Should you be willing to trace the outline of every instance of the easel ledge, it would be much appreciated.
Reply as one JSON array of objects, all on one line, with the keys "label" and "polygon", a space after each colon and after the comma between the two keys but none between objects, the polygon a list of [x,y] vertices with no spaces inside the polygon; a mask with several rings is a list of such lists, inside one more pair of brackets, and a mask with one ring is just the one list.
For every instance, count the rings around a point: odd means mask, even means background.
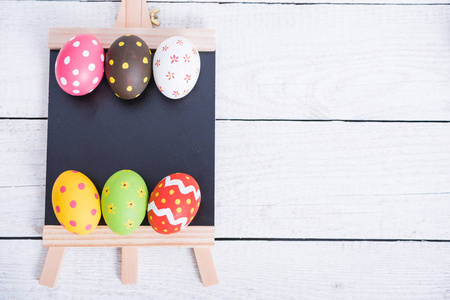
[{"label": "easel ledge", "polygon": [[170,235],[162,235],[153,230],[150,226],[140,226],[132,234],[124,236],[116,234],[107,226],[103,225],[99,226],[91,233],[87,235],[76,235],[69,232],[60,225],[45,225],[43,231],[43,247],[120,247],[131,246],[162,247],[166,246],[177,247],[188,247],[192,248],[203,247],[210,247],[214,245],[214,226],[188,226],[183,231]]},{"label": "easel ledge", "polygon": [[121,236],[114,233],[106,226],[99,226],[91,233],[87,235],[78,235],[72,234],[60,225],[45,225],[43,233],[43,246],[49,248],[39,283],[45,286],[54,287],[66,247],[122,247],[122,284],[136,284],[138,280],[137,276],[138,264],[138,247],[146,246],[157,247],[186,247],[193,248],[202,282],[205,287],[218,284],[218,280],[210,250],[210,247],[214,245],[214,226],[189,226],[182,231],[172,235],[162,235],[157,233],[149,226],[141,226],[136,231],[129,235],[125,236]]},{"label": "easel ledge", "polygon": [[174,36],[182,36],[188,38],[196,46],[199,51],[210,52],[215,51],[215,29],[186,29],[164,28],[157,29],[147,28],[50,28],[48,46],[52,50],[59,50],[73,36],[81,34],[92,34],[97,38],[105,49],[108,49],[113,42],[122,35],[131,34],[136,35],[143,39],[146,42],[150,49],[156,49],[159,45],[162,42],[169,37]]}]

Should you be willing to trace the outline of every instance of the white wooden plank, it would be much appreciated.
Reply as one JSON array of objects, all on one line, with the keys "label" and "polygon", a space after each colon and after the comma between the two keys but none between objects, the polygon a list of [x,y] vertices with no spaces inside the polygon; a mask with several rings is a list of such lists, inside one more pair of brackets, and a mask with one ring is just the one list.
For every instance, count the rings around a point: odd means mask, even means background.
[{"label": "white wooden plank", "polygon": [[[178,0],[158,1],[152,0],[145,0],[149,6],[159,5],[161,3],[209,3],[232,4],[238,4],[242,5],[251,4],[272,4],[295,5],[307,5],[311,4],[334,5],[362,5],[366,4],[369,5],[373,4],[386,5],[429,5],[446,4],[450,2],[449,0],[363,0],[353,1],[331,0],[256,0],[229,0],[225,1],[215,0],[196,0],[194,1]],[[120,2],[121,0],[73,0],[62,0],[67,2],[69,1],[76,2]],[[16,0],[1,0],[4,1],[18,1]],[[63,1],[61,0],[54,0],[57,1]]]},{"label": "white wooden plank", "polygon": [[234,234],[241,236],[247,232],[252,236],[262,236],[273,231],[273,236],[298,237],[369,238],[449,238],[448,221],[450,169],[450,127],[446,124],[364,123],[324,122],[315,123],[293,122],[219,122],[217,127],[216,158],[216,193],[218,200],[217,232],[218,236]]},{"label": "white wooden plank", "polygon": [[[437,5],[301,5],[207,4],[158,3],[163,27],[210,28],[217,29],[217,73],[216,71],[217,118],[355,119],[450,120],[450,61],[448,31],[450,27],[450,7]],[[3,64],[0,70],[0,97],[7,100],[0,103],[0,117],[42,117],[47,115],[48,60],[47,35],[48,27],[112,27],[119,3],[41,2],[0,2],[0,41],[0,55]]]},{"label": "white wooden plank", "polygon": [[[26,186],[4,187],[0,187],[0,207],[3,212],[1,219],[5,224],[0,231],[0,236],[14,237],[15,236],[21,237],[26,236],[42,236],[44,223],[45,199],[45,188],[44,184],[39,186]],[[1,166],[0,170],[5,171],[11,169]]]},{"label": "white wooden plank", "polygon": [[[449,20],[447,9],[442,7],[384,6],[318,6],[296,7],[274,6],[255,7],[253,26],[241,26],[247,30],[237,30],[226,40],[228,44],[237,46],[225,50],[219,40],[217,51],[223,49],[222,56],[223,61],[227,61],[217,73],[218,89],[217,115],[220,119],[229,116],[239,118],[340,119],[448,119],[447,92],[450,68],[440,69],[450,63],[448,52],[448,26],[441,26]],[[271,15],[273,22],[266,22]],[[275,21],[273,16],[279,16]]]},{"label": "white wooden plank", "polygon": [[448,297],[450,289],[448,274],[450,266],[450,245],[446,243],[419,243],[403,242],[399,243],[339,242],[217,242],[213,250],[213,256],[219,279],[219,284],[205,289],[200,281],[192,250],[168,248],[139,248],[138,285],[126,286],[120,284],[120,250],[115,248],[67,248],[54,290],[37,284],[47,250],[41,247],[41,241],[0,241],[0,299],[14,298],[51,299],[92,298],[95,294],[95,299],[125,298],[168,299],[314,299],[435,299]]},{"label": "white wooden plank", "polygon": [[10,44],[0,46],[0,54],[3,66],[0,72],[0,98],[4,100],[0,105],[1,117],[40,117],[47,116],[49,60],[48,39],[48,28],[53,26],[86,27],[93,26],[114,27],[114,13],[118,11],[118,3],[111,4],[101,3],[93,3],[81,5],[75,2],[53,2],[47,4],[43,2],[17,2],[0,2],[0,40],[5,41],[1,44]]},{"label": "white wooden plank", "polygon": [[[357,123],[335,122],[235,122],[217,121],[216,126],[216,237],[263,237],[417,239],[450,239],[449,197],[450,167],[450,126],[446,124],[420,123]],[[0,148],[0,202],[2,206],[2,220],[7,226],[0,227],[0,236],[41,236],[44,212],[45,152],[46,121],[32,120],[1,120],[0,125]]]},{"label": "white wooden plank", "polygon": [[[440,4],[446,4],[450,2],[447,0],[360,0],[356,1],[334,0],[270,0],[228,0],[224,1],[216,0],[197,0],[193,1],[179,0],[171,0],[169,1],[161,1],[162,3],[166,2],[175,3],[184,3],[188,2],[193,3],[206,3],[237,4],[241,4],[245,5],[254,3],[255,4],[272,4],[295,5],[324,4],[322,5],[356,5],[369,4],[367,5],[376,4],[390,5],[403,4],[419,5]],[[155,0],[147,0],[148,5],[154,5]],[[110,0],[92,0],[95,2],[106,2]],[[78,1],[76,0],[68,0],[71,1]],[[121,1],[119,0],[112,0],[115,1]]]},{"label": "white wooden plank", "polygon": [[[446,4],[450,2],[447,0],[360,0],[356,1],[334,0],[286,0],[231,0],[224,1],[216,0],[197,0],[193,1],[177,0],[172,0],[168,1],[163,1],[161,2],[180,3],[210,3],[233,4],[272,4],[295,5],[318,5],[316,4],[325,5],[362,5],[366,4],[369,5],[373,4],[380,5],[425,5]],[[147,0],[148,5],[153,5],[154,0]],[[92,0],[95,2],[106,2],[110,0]],[[68,0],[71,1],[79,1],[77,0]],[[120,1],[118,0],[112,0],[115,1]]]},{"label": "white wooden plank", "polygon": [[1,143],[0,148],[0,162],[2,171],[0,175],[0,187],[5,188],[20,186],[30,187],[31,186],[41,185],[45,183],[46,163],[47,137],[47,120],[0,120],[0,139]]}]

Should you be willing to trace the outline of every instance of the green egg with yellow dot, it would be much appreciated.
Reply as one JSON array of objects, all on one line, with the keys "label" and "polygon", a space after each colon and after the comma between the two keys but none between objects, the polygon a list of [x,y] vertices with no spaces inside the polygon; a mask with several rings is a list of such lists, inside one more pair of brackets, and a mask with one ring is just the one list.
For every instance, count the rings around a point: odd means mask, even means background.
[{"label": "green egg with yellow dot", "polygon": [[143,92],[148,85],[151,74],[151,52],[144,40],[135,35],[124,35],[115,40],[109,49],[106,55],[105,74],[113,93],[119,98],[127,100],[138,98]]},{"label": "green egg with yellow dot", "polygon": [[133,233],[142,223],[146,215],[149,196],[146,184],[142,177],[137,173],[131,170],[122,170],[115,173],[108,179],[103,188],[101,195],[101,210],[106,223],[111,230],[117,234],[122,235],[127,235]]}]

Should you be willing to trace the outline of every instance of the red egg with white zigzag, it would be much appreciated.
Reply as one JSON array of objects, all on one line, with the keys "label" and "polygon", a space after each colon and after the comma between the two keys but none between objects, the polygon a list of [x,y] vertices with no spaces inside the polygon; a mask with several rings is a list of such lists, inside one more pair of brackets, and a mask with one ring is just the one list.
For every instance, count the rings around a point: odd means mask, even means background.
[{"label": "red egg with white zigzag", "polygon": [[199,208],[201,200],[201,195],[199,186],[196,180],[190,175],[182,173],[176,173],[168,176],[161,180],[156,186],[151,194],[147,210],[149,222],[153,229],[159,233],[164,234],[170,234],[178,232],[184,229],[194,218]]}]

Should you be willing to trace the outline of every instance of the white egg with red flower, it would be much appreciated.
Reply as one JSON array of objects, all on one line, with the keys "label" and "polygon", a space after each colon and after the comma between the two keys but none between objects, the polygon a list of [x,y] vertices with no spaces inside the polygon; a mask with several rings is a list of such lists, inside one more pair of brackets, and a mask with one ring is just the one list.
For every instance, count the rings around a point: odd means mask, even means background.
[{"label": "white egg with red flower", "polygon": [[99,84],[103,76],[104,66],[104,61],[105,57],[103,48],[99,41],[95,36],[88,34],[81,34],[73,37],[63,45],[57,57],[55,64],[55,77],[60,87],[68,94],[76,96],[80,96],[85,95],[93,91]]},{"label": "white egg with red flower", "polygon": [[200,55],[194,44],[187,38],[179,36],[174,36],[163,41],[156,50],[153,60],[153,71],[155,83],[160,91],[167,97],[171,99],[178,99],[182,98],[191,92],[197,82],[200,72]]}]

